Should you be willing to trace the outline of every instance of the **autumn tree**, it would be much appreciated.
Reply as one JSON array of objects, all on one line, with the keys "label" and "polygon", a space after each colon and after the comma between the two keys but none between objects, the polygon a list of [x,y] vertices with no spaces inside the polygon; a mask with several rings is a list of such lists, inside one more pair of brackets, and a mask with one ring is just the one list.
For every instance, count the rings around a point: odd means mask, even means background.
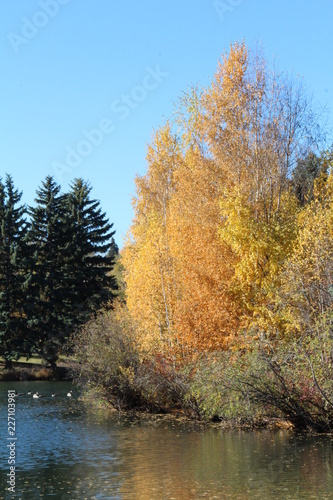
[{"label": "autumn tree", "polygon": [[131,230],[131,235],[122,254],[122,261],[125,268],[127,305],[141,329],[142,343],[148,349],[161,349],[164,353],[169,351],[193,355],[205,349],[221,348],[226,345],[226,339],[237,325],[237,318],[232,297],[228,292],[228,284],[232,276],[232,269],[226,266],[227,259],[221,259],[221,255],[228,256],[228,250],[219,235],[219,193],[209,162],[190,146],[188,150],[179,147],[185,141],[172,135],[169,123],[157,132],[152,144],[148,149],[148,171],[146,176],[136,179],[137,195],[135,202],[136,215]]},{"label": "autumn tree", "polygon": [[234,273],[234,257],[228,246],[221,239],[219,234],[220,216],[219,202],[220,187],[214,166],[210,160],[204,157],[198,147],[190,145],[185,154],[183,162],[176,175],[177,186],[171,204],[170,232],[172,236],[171,243],[177,271],[179,291],[175,319],[175,327],[180,337],[183,351],[195,356],[203,351],[226,348],[238,327],[238,308],[229,285]]},{"label": "autumn tree", "polygon": [[221,237],[229,246],[238,260],[232,285],[243,309],[244,325],[248,327],[256,315],[266,319],[262,325],[265,329],[274,328],[272,312],[272,291],[277,284],[278,271],[284,260],[290,253],[296,233],[297,202],[290,188],[290,175],[297,162],[308,154],[311,147],[315,147],[317,136],[316,120],[301,85],[285,76],[269,69],[260,51],[251,53],[244,43],[237,43],[230,47],[229,54],[224,54],[212,84],[202,95],[201,128],[223,187],[220,200],[221,218],[220,231]]},{"label": "autumn tree", "polygon": [[177,292],[177,286],[175,273],[174,260],[170,246],[169,222],[170,218],[170,203],[175,187],[174,174],[181,160],[181,156],[177,139],[173,136],[169,123],[156,132],[156,134],[147,152],[148,171],[144,177],[136,177],[137,195],[134,200],[135,216],[122,256],[122,261],[125,267],[126,291],[127,304],[134,318],[138,323],[142,338],[142,345],[148,349],[158,345],[163,349],[172,347],[177,340],[177,336],[174,329],[174,308]]},{"label": "autumn tree", "polygon": [[128,307],[142,330],[143,344],[157,349],[161,346],[186,354],[195,355],[205,350],[224,349],[238,342],[238,332],[251,329],[274,336],[279,328],[276,313],[275,290],[280,284],[280,269],[292,251],[298,228],[297,221],[300,204],[292,188],[291,173],[315,147],[318,136],[315,117],[300,85],[283,75],[269,69],[260,51],[251,52],[243,43],[235,43],[222,57],[212,84],[206,89],[193,88],[182,96],[177,117],[177,136],[169,123],[158,131],[148,149],[148,170],[146,175],[136,180],[135,216],[123,254]]}]

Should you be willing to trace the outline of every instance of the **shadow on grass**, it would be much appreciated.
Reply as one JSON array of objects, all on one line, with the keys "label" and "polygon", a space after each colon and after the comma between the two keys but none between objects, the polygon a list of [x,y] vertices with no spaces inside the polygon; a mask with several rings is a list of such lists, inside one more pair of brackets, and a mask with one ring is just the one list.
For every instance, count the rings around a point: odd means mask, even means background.
[{"label": "shadow on grass", "polygon": [[63,363],[62,363],[53,370],[49,367],[43,366],[39,360],[39,362],[35,363],[25,361],[23,362],[13,362],[12,369],[5,369],[4,364],[0,362],[0,381],[35,381],[58,380],[71,380],[70,367]]}]

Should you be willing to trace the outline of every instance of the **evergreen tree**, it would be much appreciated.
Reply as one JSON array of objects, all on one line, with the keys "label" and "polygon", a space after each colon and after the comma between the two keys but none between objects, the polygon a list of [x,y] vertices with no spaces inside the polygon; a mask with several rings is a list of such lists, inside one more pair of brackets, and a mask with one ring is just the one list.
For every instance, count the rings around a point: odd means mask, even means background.
[{"label": "evergreen tree", "polygon": [[0,181],[0,302],[0,353],[6,361],[6,367],[11,368],[12,360],[16,360],[22,355],[30,356],[32,345],[27,336],[26,303],[26,281],[25,264],[28,257],[28,248],[25,241],[26,225],[25,215],[26,211],[25,206],[17,206],[21,199],[22,193],[15,189],[11,175],[6,175],[5,185]]},{"label": "evergreen tree", "polygon": [[37,191],[36,206],[30,208],[31,221],[28,237],[30,251],[35,254],[31,271],[32,278],[29,284],[30,296],[34,298],[33,314],[29,316],[29,326],[36,340],[35,350],[54,367],[59,351],[75,328],[90,318],[91,314],[113,299],[116,286],[114,276],[110,275],[117,250],[113,237],[114,232],[100,206],[99,201],[90,199],[91,187],[81,179],[74,180],[69,193],[62,195],[60,189],[51,176],[48,176]]},{"label": "evergreen tree", "polygon": [[65,282],[63,269],[64,265],[64,257],[63,253],[66,246],[66,234],[64,221],[66,218],[64,196],[60,194],[61,187],[55,182],[51,176],[47,176],[41,187],[37,190],[36,207],[30,207],[30,213],[31,219],[29,235],[29,242],[35,254],[33,281],[30,285],[35,292],[35,302],[33,314],[30,324],[38,338],[36,345],[36,351],[54,367],[58,357],[59,350],[65,341],[69,333],[68,323],[69,312],[68,288]]},{"label": "evergreen tree", "polygon": [[115,278],[111,273],[117,248],[113,238],[115,233],[112,229],[113,225],[109,223],[106,214],[102,212],[99,201],[90,198],[92,187],[81,179],[75,179],[72,184],[67,199],[71,222],[70,258],[67,263],[67,274],[68,282],[72,282],[71,295],[72,304],[76,313],[76,319],[78,324],[85,322],[91,315],[114,298],[116,286]]},{"label": "evergreen tree", "polygon": [[322,170],[321,159],[314,154],[315,153],[310,153],[306,158],[297,160],[297,164],[292,173],[292,186],[295,193],[302,207],[313,200],[313,194],[314,182],[316,178],[318,178]]}]

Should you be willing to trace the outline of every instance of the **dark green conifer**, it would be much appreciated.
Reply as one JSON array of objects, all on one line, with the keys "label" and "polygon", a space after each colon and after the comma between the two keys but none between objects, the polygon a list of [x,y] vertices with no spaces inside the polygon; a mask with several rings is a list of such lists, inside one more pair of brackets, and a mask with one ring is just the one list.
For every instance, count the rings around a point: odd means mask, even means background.
[{"label": "dark green conifer", "polygon": [[38,338],[36,349],[39,354],[54,367],[61,347],[69,334],[68,324],[69,306],[63,268],[64,264],[64,257],[63,252],[66,245],[66,234],[64,225],[65,211],[64,196],[60,194],[61,187],[57,184],[51,176],[47,176],[41,187],[37,190],[36,207],[31,207],[29,212],[31,217],[29,236],[29,243],[34,251],[35,257],[32,287],[35,291],[35,300],[33,316],[30,322],[31,326]]},{"label": "dark green conifer", "polygon": [[113,268],[116,245],[112,236],[116,233],[112,230],[113,224],[109,223],[106,214],[102,212],[99,201],[90,198],[92,187],[81,179],[75,179],[71,185],[71,189],[67,196],[69,210],[71,222],[71,240],[69,244],[70,249],[67,270],[68,276],[72,283],[72,302],[76,312],[76,317],[78,324],[83,323],[95,312],[114,298],[116,286],[115,277],[109,274]]},{"label": "dark green conifer", "polygon": [[30,318],[29,324],[37,340],[36,351],[54,367],[61,348],[75,328],[89,319],[92,314],[113,299],[116,286],[114,277],[110,275],[113,265],[116,246],[113,239],[114,231],[100,207],[99,201],[90,199],[91,186],[81,179],[74,179],[69,193],[61,195],[60,186],[56,184],[52,177],[48,176],[37,191],[36,206],[29,209],[31,217],[29,236],[30,249],[35,255],[30,289],[35,296],[33,314]]},{"label": "dark green conifer", "polygon": [[292,186],[295,193],[302,207],[307,203],[311,202],[313,198],[313,191],[315,179],[317,179],[322,171],[322,162],[320,157],[318,157],[313,153],[309,153],[309,155],[303,159],[298,159],[297,164],[292,173]]},{"label": "dark green conifer", "polygon": [[0,181],[0,354],[6,361],[6,366],[10,368],[13,360],[17,360],[22,355],[29,357],[32,347],[32,343],[27,334],[26,295],[27,276],[25,266],[28,256],[28,248],[25,240],[26,228],[26,222],[25,218],[26,210],[24,206],[17,206],[21,199],[22,193],[15,189],[12,176],[6,175],[5,185]]}]

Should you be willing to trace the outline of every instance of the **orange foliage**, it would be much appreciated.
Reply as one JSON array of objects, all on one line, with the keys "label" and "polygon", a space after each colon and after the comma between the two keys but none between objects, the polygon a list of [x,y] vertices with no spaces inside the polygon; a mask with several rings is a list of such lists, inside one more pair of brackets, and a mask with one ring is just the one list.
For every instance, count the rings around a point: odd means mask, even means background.
[{"label": "orange foliage", "polygon": [[233,255],[219,236],[220,215],[219,206],[219,188],[214,171],[210,167],[210,162],[201,157],[198,151],[190,150],[186,154],[182,167],[177,170],[177,189],[172,200],[172,247],[177,263],[177,273],[181,294],[178,299],[175,315],[175,326],[180,337],[182,346],[191,352],[225,348],[230,338],[238,331],[238,314],[232,295],[229,290],[229,284],[234,272],[233,265]]},{"label": "orange foliage", "polygon": [[141,345],[146,350],[194,355],[205,350],[224,349],[234,342],[241,328],[258,324],[262,329],[274,325],[274,288],[279,284],[279,270],[291,251],[296,232],[295,227],[298,209],[296,199],[289,191],[289,174],[296,160],[306,152],[311,144],[312,117],[300,90],[276,73],[268,71],[264,59],[259,53],[250,54],[244,43],[236,43],[222,59],[211,86],[200,94],[196,89],[184,95],[178,117],[182,135],[176,138],[169,123],[156,132],[147,154],[148,174],[136,179],[137,194],[134,202],[135,216],[122,256],[125,271],[127,306],[137,324]]}]

